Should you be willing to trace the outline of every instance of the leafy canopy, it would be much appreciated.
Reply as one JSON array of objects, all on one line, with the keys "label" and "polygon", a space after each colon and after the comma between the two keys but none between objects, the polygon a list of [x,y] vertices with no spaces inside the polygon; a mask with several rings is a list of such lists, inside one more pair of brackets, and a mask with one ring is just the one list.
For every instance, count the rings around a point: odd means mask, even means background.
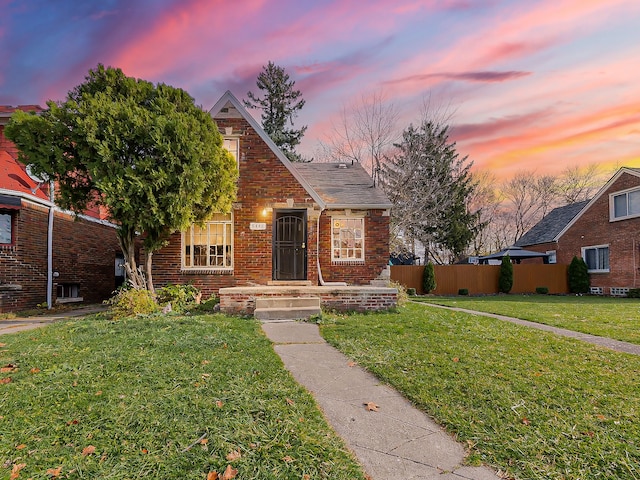
[{"label": "leafy canopy", "polygon": [[18,146],[21,161],[32,165],[34,173],[45,173],[56,182],[58,204],[79,213],[93,205],[106,207],[110,220],[118,224],[121,243],[130,267],[135,267],[133,248],[136,232],[143,232],[149,279],[151,272],[150,255],[164,244],[170,234],[183,229],[192,223],[206,220],[214,212],[229,211],[235,194],[237,171],[234,159],[222,146],[222,140],[217,127],[210,116],[194,104],[194,100],[182,89],[128,77],[119,69],[100,65],[94,70],[90,70],[84,82],[69,92],[64,102],[47,102],[48,107],[38,116],[16,111],[6,129],[6,135]]}]

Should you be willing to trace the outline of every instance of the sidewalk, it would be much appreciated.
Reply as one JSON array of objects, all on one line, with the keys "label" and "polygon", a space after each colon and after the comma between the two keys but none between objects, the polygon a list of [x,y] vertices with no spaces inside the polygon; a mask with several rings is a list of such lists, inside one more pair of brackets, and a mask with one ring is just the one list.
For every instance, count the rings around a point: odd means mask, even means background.
[{"label": "sidewalk", "polygon": [[[465,453],[464,447],[456,441],[424,413],[414,407],[396,391],[382,384],[372,375],[350,362],[348,358],[326,343],[319,333],[317,325],[290,321],[262,323],[262,328],[269,339],[275,344],[274,348],[296,380],[311,392],[328,421],[353,452],[372,480],[499,480],[499,476],[487,467],[471,467],[463,465]],[[369,411],[364,405],[373,402],[378,407],[378,411]]]},{"label": "sidewalk", "polygon": [[5,319],[0,320],[0,335],[38,328],[64,318],[79,317],[104,311],[106,307],[102,305],[88,305],[84,307],[54,313],[47,315],[19,318]]}]

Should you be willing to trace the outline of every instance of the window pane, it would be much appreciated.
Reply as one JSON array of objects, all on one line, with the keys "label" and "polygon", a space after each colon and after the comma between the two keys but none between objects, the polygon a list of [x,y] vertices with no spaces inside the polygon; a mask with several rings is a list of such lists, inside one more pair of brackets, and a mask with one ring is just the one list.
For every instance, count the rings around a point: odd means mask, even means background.
[{"label": "window pane", "polygon": [[585,250],[585,261],[588,267],[588,269],[593,270],[597,269],[596,254],[596,250],[594,249],[589,249]]},{"label": "window pane", "polygon": [[332,218],[332,230],[333,260],[364,260],[364,218]]},{"label": "window pane", "polygon": [[609,269],[609,251],[608,247],[598,248],[599,260],[598,265],[598,269],[607,270]]},{"label": "window pane", "polygon": [[11,214],[0,214],[0,243],[5,244],[11,244]]},{"label": "window pane", "polygon": [[232,219],[231,214],[214,214],[211,221],[207,222],[202,226],[194,225],[184,233],[184,267],[207,267],[228,268],[232,268]]},{"label": "window pane", "polygon": [[614,196],[614,217],[617,218],[627,216],[627,195],[625,194]]},{"label": "window pane", "polygon": [[628,215],[635,215],[640,214],[640,190],[635,191],[628,193]]}]

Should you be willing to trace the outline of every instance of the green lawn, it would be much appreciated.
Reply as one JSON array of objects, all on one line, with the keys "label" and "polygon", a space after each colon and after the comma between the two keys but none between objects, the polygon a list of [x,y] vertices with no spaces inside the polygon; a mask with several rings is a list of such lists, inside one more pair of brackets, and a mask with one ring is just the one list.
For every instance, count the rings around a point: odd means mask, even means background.
[{"label": "green lawn", "polygon": [[519,479],[640,479],[640,357],[610,351],[575,340],[485,317],[431,308],[418,304],[409,304],[395,313],[325,317],[321,332],[327,340],[383,380],[402,392],[419,407],[430,414],[470,448],[469,463],[487,463]]},{"label": "green lawn", "polygon": [[568,329],[589,334],[607,337],[640,345],[640,299],[615,298],[594,296],[511,295],[499,295],[480,297],[413,297],[414,300],[504,315]]},{"label": "green lawn", "polygon": [[237,479],[364,479],[364,475],[339,438],[328,427],[310,395],[293,381],[255,321],[219,315],[201,316],[160,316],[112,321],[100,317],[57,323],[45,328],[0,337],[0,405],[0,478],[9,478],[13,470],[23,465],[18,478],[132,479],[137,478],[179,479],[206,479],[209,472],[222,473],[229,465],[238,470]]}]

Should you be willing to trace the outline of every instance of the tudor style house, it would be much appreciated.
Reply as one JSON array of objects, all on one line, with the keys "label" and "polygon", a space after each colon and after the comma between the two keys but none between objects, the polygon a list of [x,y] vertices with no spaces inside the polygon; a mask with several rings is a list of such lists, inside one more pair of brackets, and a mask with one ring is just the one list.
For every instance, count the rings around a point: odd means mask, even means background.
[{"label": "tudor style house", "polygon": [[388,279],[390,203],[382,191],[374,186],[371,178],[359,164],[313,163],[291,163],[231,92],[226,92],[210,111],[224,138],[224,145],[236,158],[239,171],[237,198],[230,213],[218,213],[203,225],[193,225],[185,231],[172,235],[168,245],[154,254],[154,281],[157,285],[192,283],[206,294],[217,293],[221,288],[265,285],[368,285],[386,273]]},{"label": "tudor style house", "polygon": [[[33,308],[40,304],[68,303],[73,302],[96,303],[108,298],[119,284],[124,281],[124,271],[120,267],[123,260],[117,238],[115,226],[101,219],[100,212],[89,211],[78,217],[57,207],[50,199],[49,182],[36,182],[19,161],[15,145],[4,136],[4,128],[16,107],[0,107],[0,313]],[[18,107],[27,111],[39,111],[40,107],[32,106]]]},{"label": "tudor style house", "polygon": [[640,169],[623,167],[607,182],[591,200],[558,208],[552,211],[520,239],[515,245],[550,254],[557,263],[569,264],[574,256],[582,257],[589,267],[592,294],[625,295],[629,288],[640,288]]}]

